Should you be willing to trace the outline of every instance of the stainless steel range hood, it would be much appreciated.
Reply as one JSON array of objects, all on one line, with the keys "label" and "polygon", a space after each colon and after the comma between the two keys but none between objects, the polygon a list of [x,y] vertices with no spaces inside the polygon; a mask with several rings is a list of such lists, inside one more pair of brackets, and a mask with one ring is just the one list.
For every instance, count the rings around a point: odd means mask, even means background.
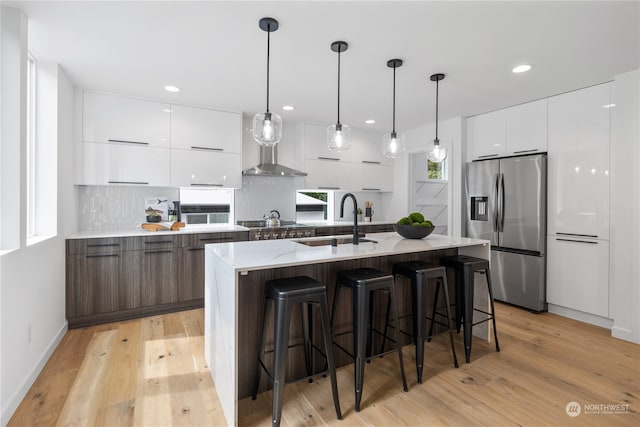
[{"label": "stainless steel range hood", "polygon": [[302,177],[307,176],[307,173],[303,172],[281,165],[277,164],[277,145],[273,146],[260,146],[260,163],[257,165],[242,171],[243,176],[269,176],[292,177]]}]

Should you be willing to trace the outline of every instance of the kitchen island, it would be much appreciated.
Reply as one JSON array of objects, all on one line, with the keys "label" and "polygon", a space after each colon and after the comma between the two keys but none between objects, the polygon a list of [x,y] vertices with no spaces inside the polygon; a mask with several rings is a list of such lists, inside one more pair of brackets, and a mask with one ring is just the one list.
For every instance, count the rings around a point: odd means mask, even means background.
[{"label": "kitchen island", "polygon": [[[437,263],[440,257],[458,253],[490,260],[490,242],[483,240],[432,235],[424,239],[413,240],[405,239],[395,233],[376,233],[365,236],[375,242],[364,242],[359,245],[343,244],[333,247],[329,245],[311,246],[303,243],[311,241],[331,241],[325,237],[302,239],[210,244],[205,246],[205,355],[227,420],[230,425],[237,425],[238,400],[247,397],[251,394],[256,367],[260,333],[259,327],[264,297],[264,282],[269,279],[306,275],[326,284],[330,305],[332,300],[336,272],[342,270],[361,267],[371,267],[390,272],[393,263],[416,259]],[[351,321],[350,296],[345,292],[341,295],[336,317],[336,331],[349,330]],[[289,371],[292,377],[304,377],[304,357],[301,351],[292,348],[289,358]],[[397,286],[400,315],[410,310],[410,297],[409,286]],[[485,286],[476,286],[475,307],[488,311],[488,297]],[[301,333],[295,312],[292,316],[293,329],[290,342],[298,342]],[[488,323],[475,327],[473,334],[487,340],[489,336]],[[344,353],[335,350],[336,366],[344,365],[352,361]],[[321,357],[317,357],[313,368],[321,368],[324,362]],[[381,314],[386,301],[376,301]],[[322,336],[316,321],[314,336]],[[348,336],[343,342],[345,347],[350,348]],[[271,338],[268,334],[264,341],[270,346]],[[379,325],[383,320],[380,315],[375,321]],[[267,382],[263,381],[263,391]]]}]

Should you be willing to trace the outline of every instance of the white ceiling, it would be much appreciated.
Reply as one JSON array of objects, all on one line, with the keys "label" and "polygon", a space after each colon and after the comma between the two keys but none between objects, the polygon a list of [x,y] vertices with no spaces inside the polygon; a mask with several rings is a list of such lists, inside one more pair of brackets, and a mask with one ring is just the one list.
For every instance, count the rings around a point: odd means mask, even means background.
[{"label": "white ceiling", "polygon": [[[438,71],[447,75],[440,85],[440,119],[472,115],[612,80],[616,74],[640,67],[640,1],[561,2],[429,2],[425,1],[287,2],[204,1],[142,2],[1,2],[24,10],[29,19],[29,46],[36,59],[58,61],[77,87],[252,113],[265,111],[266,33],[258,29],[258,20],[266,15],[280,20],[280,29],[271,36],[271,108],[288,121],[335,122],[337,54],[330,50],[331,41],[342,40],[349,42],[349,50],[342,54],[341,122],[360,128],[388,132],[391,125],[392,71],[386,65],[387,59],[400,58],[406,62],[397,71],[397,127],[399,131],[434,122],[435,84],[427,78]],[[533,71],[517,75],[510,70],[519,63],[533,63]],[[168,83],[182,88],[178,94],[170,94],[162,89]],[[295,105],[295,112],[281,111],[284,104]],[[363,123],[369,117],[378,121],[372,127]]]}]

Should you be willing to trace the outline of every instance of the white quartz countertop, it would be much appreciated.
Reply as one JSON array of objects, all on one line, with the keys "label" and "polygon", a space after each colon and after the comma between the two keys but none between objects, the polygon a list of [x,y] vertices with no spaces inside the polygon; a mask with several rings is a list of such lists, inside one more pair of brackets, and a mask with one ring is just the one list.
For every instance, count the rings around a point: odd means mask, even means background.
[{"label": "white quartz countertop", "polygon": [[[237,271],[248,271],[317,263],[417,252],[491,244],[486,240],[482,240],[458,237],[451,237],[432,234],[423,239],[406,239],[394,232],[367,234],[366,238],[378,243],[365,242],[358,245],[348,244],[343,244],[333,247],[329,245],[323,246],[309,246],[296,242],[301,241],[331,239],[331,236],[297,239],[258,241],[223,243],[206,245],[205,250],[214,254]],[[342,235],[335,238],[341,238],[350,237]]]},{"label": "white quartz countertop", "polygon": [[169,230],[156,232],[142,229],[114,231],[105,231],[101,232],[91,231],[77,232],[65,237],[69,239],[108,238],[121,237],[155,236],[162,235],[196,234],[201,233],[233,232],[236,231],[245,231],[250,230],[246,227],[235,225],[223,224],[225,225],[211,225],[199,227],[185,227],[173,232]]},{"label": "white quartz countertop", "polygon": [[[303,224],[312,226],[317,227],[323,227],[346,226],[353,226],[353,220],[336,220],[334,221],[317,221],[319,222],[311,221],[302,221]],[[396,221],[372,221],[368,222],[362,221],[358,221],[358,226],[367,225],[380,225],[395,224]]]}]

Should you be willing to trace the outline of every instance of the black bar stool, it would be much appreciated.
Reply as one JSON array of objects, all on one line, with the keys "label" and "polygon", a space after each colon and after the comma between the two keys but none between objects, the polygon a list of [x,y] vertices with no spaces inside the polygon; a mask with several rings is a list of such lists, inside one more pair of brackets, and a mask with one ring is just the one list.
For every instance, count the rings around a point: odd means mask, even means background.
[{"label": "black bar stool", "polygon": [[[291,314],[293,304],[307,304],[307,313],[301,306],[305,351],[305,362],[309,379],[312,374],[311,370],[312,362],[312,350],[314,349],[324,355],[330,375],[335,409],[338,419],[342,418],[339,402],[328,309],[326,286],[306,276],[270,280],[266,282],[262,330],[254,388],[252,399],[256,400],[262,368],[273,382],[272,415],[272,426],[280,426],[287,360]],[[274,303],[274,349],[273,376],[271,376],[263,361],[264,352],[264,340],[267,311],[266,302],[271,299]],[[311,304],[319,304],[325,349],[324,354],[311,342]]]},{"label": "black bar stool", "polygon": [[[393,306],[393,313],[395,324],[398,324],[394,282],[393,276],[372,268],[360,268],[338,272],[337,277],[331,319],[331,330],[334,331],[338,294],[340,289],[344,287],[351,288],[353,297],[353,331],[343,333],[338,335],[353,332],[353,341],[354,355],[346,349],[335,342],[338,347],[354,358],[355,365],[354,369],[355,385],[355,410],[359,413],[363,387],[365,362],[371,358],[370,351],[371,347],[370,336],[372,316],[372,300],[374,291],[384,291],[389,294],[390,302]],[[404,392],[408,391],[403,363],[402,350],[396,329],[395,339],[397,348],[388,352],[397,351],[398,353]]]},{"label": "black bar stool", "polygon": [[[408,277],[411,281],[412,307],[412,320],[413,324],[412,333],[413,341],[416,348],[416,363],[418,383],[422,383],[422,376],[424,356],[424,318],[431,320],[427,341],[431,340],[434,322],[448,327],[452,352],[454,363],[454,367],[458,368],[458,363],[454,345],[451,319],[449,295],[445,267],[418,260],[393,264],[393,274]],[[426,316],[425,310],[426,300],[426,293],[429,283],[429,279],[436,279],[436,285],[431,317]],[[444,289],[444,297],[446,309],[446,315],[439,313],[437,308],[439,293],[441,285]],[[445,323],[436,320],[436,315],[446,316],[447,322]],[[384,335],[386,340],[387,332],[387,326],[386,324]],[[400,327],[396,324],[396,328]]]},{"label": "black bar stool", "polygon": [[[496,351],[500,351],[496,327],[495,312],[489,265],[489,260],[463,255],[458,255],[440,258],[440,264],[448,268],[454,269],[456,273],[456,325],[458,333],[462,324],[464,325],[464,340],[466,363],[470,362],[471,345],[472,337],[472,326],[492,320]],[[485,273],[490,302],[491,313],[474,308],[474,276],[476,272]],[[474,310],[487,315],[488,317],[473,324],[473,314]]]}]

